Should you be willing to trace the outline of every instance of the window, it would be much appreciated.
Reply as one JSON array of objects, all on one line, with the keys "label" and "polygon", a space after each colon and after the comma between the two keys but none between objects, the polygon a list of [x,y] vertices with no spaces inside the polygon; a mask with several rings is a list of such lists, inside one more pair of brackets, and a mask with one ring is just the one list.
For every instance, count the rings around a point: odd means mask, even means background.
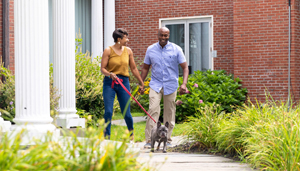
[{"label": "window", "polygon": [[[160,19],[160,25],[167,27],[170,31],[170,37],[169,41],[179,45],[182,49],[186,57],[189,66],[190,74],[197,70],[204,71],[209,69],[213,69],[212,53],[213,47],[212,48],[213,43],[212,38],[212,16],[206,16],[204,17],[178,18],[166,19]],[[180,69],[180,75],[182,75],[181,66]]]},{"label": "window", "polygon": [[[82,41],[81,47],[82,49],[83,54],[87,51],[91,52],[91,0],[75,0],[75,7],[74,5],[75,11],[75,37],[79,32],[79,28],[80,30]],[[49,59],[50,63],[53,63],[53,9],[52,0],[48,0],[49,10]]]},{"label": "window", "polygon": [[80,29],[81,36],[82,40],[82,46],[81,44],[82,52],[84,53],[87,51],[91,52],[91,0],[75,0],[75,34],[77,33],[78,35]]}]

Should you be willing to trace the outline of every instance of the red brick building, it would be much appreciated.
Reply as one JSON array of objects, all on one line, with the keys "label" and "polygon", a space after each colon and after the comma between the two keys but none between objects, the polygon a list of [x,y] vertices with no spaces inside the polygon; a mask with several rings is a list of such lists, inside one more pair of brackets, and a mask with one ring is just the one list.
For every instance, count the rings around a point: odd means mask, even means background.
[{"label": "red brick building", "polygon": [[[181,42],[192,70],[197,68],[197,62],[200,62],[201,68],[218,70],[223,69],[233,74],[243,80],[242,85],[247,88],[249,97],[263,101],[265,97],[265,90],[267,89],[275,100],[287,100],[289,87],[293,101],[298,101],[300,97],[300,81],[299,64],[300,60],[299,47],[299,11],[300,9],[299,0],[291,0],[290,53],[290,66],[289,63],[289,0],[283,0],[202,0],[177,0],[173,1],[165,0],[115,0],[115,27],[128,29],[130,42],[129,46],[133,50],[136,60],[143,60],[147,47],[157,41],[157,29],[162,25],[170,27],[171,33],[171,40]],[[13,0],[8,0],[10,5],[9,14],[10,21],[9,40],[9,49],[10,69],[14,70]],[[0,1],[0,55],[2,55],[3,49],[3,5]],[[199,51],[207,59],[197,61],[198,57],[192,57],[197,51],[199,45],[204,49]],[[199,41],[193,38],[197,34],[201,35]],[[217,57],[213,57],[215,52]]]},{"label": "red brick building", "polygon": [[[14,72],[14,7],[13,9],[14,4],[12,0],[4,0],[7,1],[3,4],[4,1],[0,1],[0,56],[4,57],[5,56],[4,53],[8,56],[5,57],[8,58],[9,61],[10,62],[5,64],[6,68],[8,66],[10,67],[8,68]],[[5,20],[4,16],[8,17],[10,19],[5,21],[3,20]],[[5,22],[9,21],[9,24]],[[4,48],[6,48],[6,52],[5,52]],[[7,42],[9,43],[4,43],[4,41]],[[6,11],[5,9],[6,7]],[[6,26],[6,30],[5,28]]]}]

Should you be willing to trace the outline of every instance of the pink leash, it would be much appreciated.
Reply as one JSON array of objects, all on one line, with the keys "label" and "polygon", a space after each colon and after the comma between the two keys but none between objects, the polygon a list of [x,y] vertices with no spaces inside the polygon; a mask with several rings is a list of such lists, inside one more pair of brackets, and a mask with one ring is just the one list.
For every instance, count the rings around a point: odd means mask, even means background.
[{"label": "pink leash", "polygon": [[114,83],[119,84],[120,84],[127,93],[131,96],[134,101],[135,99],[135,101],[144,111],[152,120],[156,123],[156,122],[149,114],[142,106],[133,96],[122,83],[123,80],[120,80],[117,76],[116,80],[118,81],[113,80],[111,87],[113,88],[114,87]]}]

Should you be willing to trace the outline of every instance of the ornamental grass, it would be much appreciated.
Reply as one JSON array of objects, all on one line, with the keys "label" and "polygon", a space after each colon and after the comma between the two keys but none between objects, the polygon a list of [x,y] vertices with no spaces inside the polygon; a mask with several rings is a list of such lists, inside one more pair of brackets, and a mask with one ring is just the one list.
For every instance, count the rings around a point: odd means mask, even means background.
[{"label": "ornamental grass", "polygon": [[129,137],[129,132],[123,135],[123,140],[119,143],[110,143],[104,140],[103,131],[103,121],[98,128],[88,127],[83,138],[77,136],[76,133],[69,132],[68,135],[61,136],[59,140],[53,139],[50,133],[43,141],[38,139],[32,140],[35,145],[23,146],[21,144],[25,131],[21,132],[16,135],[7,134],[1,134],[0,151],[0,167],[2,171],[7,170],[21,170],[23,171],[30,170],[76,171],[74,170],[83,171],[107,170],[115,171],[155,170],[138,162],[137,161],[137,153],[129,150],[127,142]]},{"label": "ornamental grass", "polygon": [[185,123],[187,127],[186,131],[184,133],[189,139],[200,144],[202,148],[208,149],[212,152],[217,152],[226,155],[239,157],[243,161],[260,170],[280,170],[291,171],[300,170],[300,119],[299,114],[300,110],[300,106],[289,107],[286,103],[275,101],[268,97],[265,103],[256,102],[255,104],[250,102],[232,113],[222,113],[217,115],[218,111],[214,111],[217,107],[213,106],[200,108],[195,117],[189,117],[189,122]]}]

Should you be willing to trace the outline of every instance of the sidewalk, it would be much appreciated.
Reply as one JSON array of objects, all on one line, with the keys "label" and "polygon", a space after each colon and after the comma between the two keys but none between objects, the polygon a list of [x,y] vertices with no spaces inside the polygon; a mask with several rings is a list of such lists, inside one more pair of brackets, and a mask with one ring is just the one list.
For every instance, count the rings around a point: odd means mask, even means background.
[{"label": "sidewalk", "polygon": [[[113,125],[117,125],[126,126],[125,120],[123,119],[119,120],[114,120],[110,123]],[[138,117],[133,117],[133,121],[134,123],[138,122],[147,121],[146,116],[140,116]]]},{"label": "sidewalk", "polygon": [[[150,152],[150,149],[144,149],[145,142],[138,142],[140,143],[135,143],[134,148],[141,148],[140,154],[137,159],[140,163],[147,163],[151,166],[156,168],[161,171],[200,171],[198,170],[205,171],[254,171],[246,164],[244,164],[225,157],[218,156],[206,154],[190,154],[174,152],[162,153],[162,146],[160,150],[153,153]],[[173,140],[172,145],[175,146],[185,141],[180,137],[172,137]]]},{"label": "sidewalk", "polygon": [[[152,167],[154,167],[161,171],[200,171],[198,170],[205,171],[252,171],[252,169],[246,164],[241,163],[228,158],[213,155],[205,154],[188,154],[175,152],[163,153],[162,150],[162,144],[160,150],[153,153],[150,152],[150,149],[144,149],[145,142],[138,142],[133,145],[136,149],[140,149],[140,153],[137,160],[142,163],[148,163]],[[180,137],[172,137],[172,145],[175,146],[185,141]],[[144,121],[146,117],[140,118],[142,117],[134,117],[134,122]],[[122,120],[113,121],[113,124],[122,124]]]}]

